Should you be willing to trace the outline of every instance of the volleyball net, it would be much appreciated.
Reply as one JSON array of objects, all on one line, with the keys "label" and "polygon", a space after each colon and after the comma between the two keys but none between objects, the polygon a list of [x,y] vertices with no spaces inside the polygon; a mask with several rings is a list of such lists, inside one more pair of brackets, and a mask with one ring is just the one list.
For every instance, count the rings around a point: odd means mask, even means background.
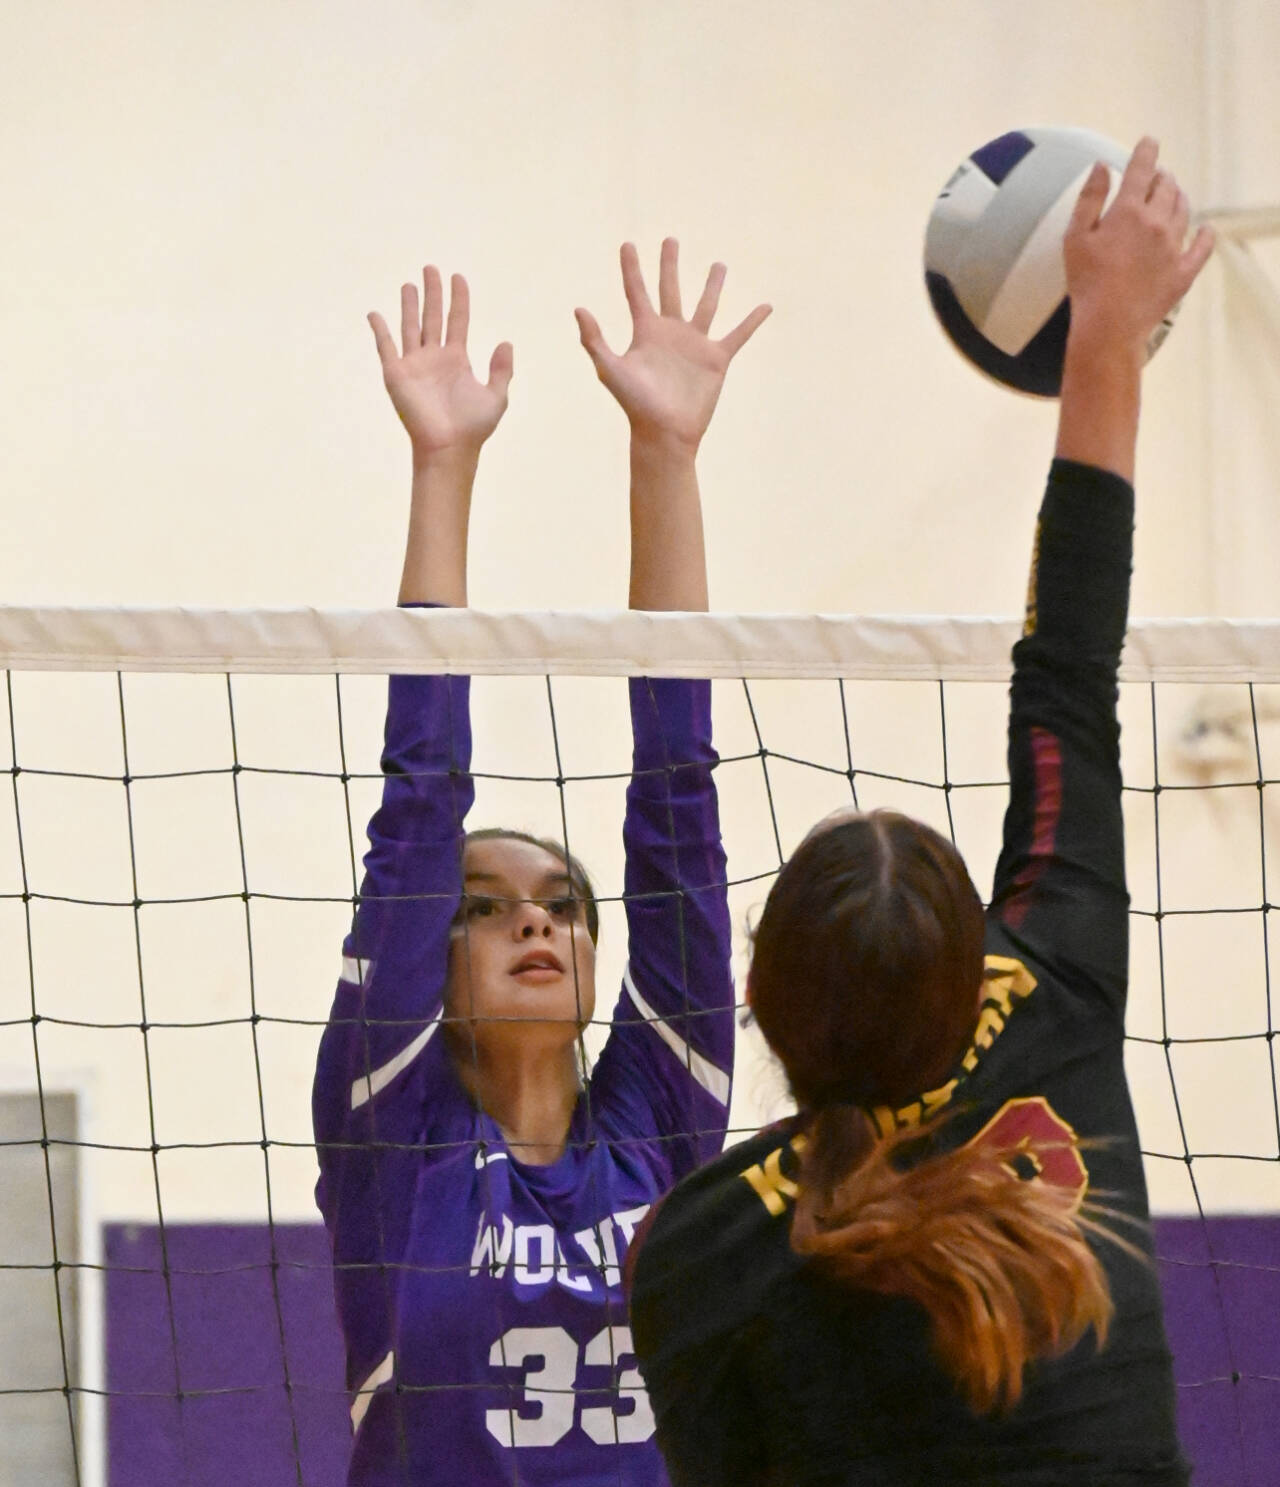
[{"label": "volleyball net", "polygon": [[[0,1314],[13,1321],[0,1365],[0,1434],[39,1481],[96,1484],[342,1482],[350,1432],[327,1246],[316,1214],[309,1086],[358,885],[365,825],[377,804],[387,673],[471,674],[476,804],[469,825],[506,825],[563,841],[593,874],[600,904],[597,1016],[586,1040],[598,1052],[626,957],[621,829],[630,762],[625,675],[712,677],[719,795],[740,988],[748,926],[780,864],[816,818],[841,804],[902,809],[952,836],[984,892],[996,861],[1007,788],[1004,752],[1012,620],[739,615],[240,612],[0,609],[1,765],[12,781],[0,804],[0,1162],[7,1196],[0,1231]],[[1280,622],[1164,621],[1132,626],[1120,676],[1132,933],[1127,1063],[1143,1143],[1187,1445],[1206,1480],[1265,1481],[1280,1410],[1280,1135],[1270,923],[1280,842]],[[730,1140],[789,1109],[784,1082],[750,1027],[739,1038]]]}]

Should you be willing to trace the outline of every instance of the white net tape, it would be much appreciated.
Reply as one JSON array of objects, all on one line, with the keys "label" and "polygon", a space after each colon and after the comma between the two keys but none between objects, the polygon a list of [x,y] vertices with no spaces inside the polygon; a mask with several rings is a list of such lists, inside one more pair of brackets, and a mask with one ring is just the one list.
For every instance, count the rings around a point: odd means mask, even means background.
[{"label": "white net tape", "polygon": [[[615,676],[646,674],[727,678],[1002,680],[1009,675],[1009,651],[1020,630],[1017,620],[988,617],[949,617],[647,613],[515,613],[450,610],[323,611],[310,608],[250,611],[181,608],[87,609],[0,606],[0,667],[16,670],[95,670],[311,674],[412,673]],[[1280,620],[1136,620],[1130,627],[1121,673],[1122,681],[1280,682]]]}]

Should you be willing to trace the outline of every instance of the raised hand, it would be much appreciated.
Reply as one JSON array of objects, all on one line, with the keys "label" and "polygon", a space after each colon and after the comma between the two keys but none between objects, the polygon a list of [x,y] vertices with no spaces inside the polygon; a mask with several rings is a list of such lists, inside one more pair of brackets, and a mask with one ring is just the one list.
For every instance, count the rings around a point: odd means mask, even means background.
[{"label": "raised hand", "polygon": [[449,450],[461,453],[476,452],[493,431],[507,407],[509,383],[513,372],[513,352],[510,343],[502,342],[492,354],[487,383],[481,383],[473,373],[466,346],[469,323],[469,288],[462,275],[452,275],[448,317],[445,325],[441,273],[432,265],[423,270],[423,300],[421,316],[417,286],[407,283],[401,289],[401,348],[399,352],[385,321],[376,311],[369,314],[387,390],[396,410],[410,436],[416,457],[426,457]]},{"label": "raised hand", "polygon": [[1213,232],[1202,226],[1188,247],[1183,247],[1189,223],[1188,201],[1171,175],[1157,168],[1158,145],[1150,136],[1140,141],[1126,168],[1114,202],[1107,209],[1108,171],[1096,166],[1080,194],[1064,240],[1064,258],[1071,313],[1060,400],[1057,456],[1106,470],[1133,484],[1140,405],[1140,384],[1151,335],[1194,282],[1213,249]]},{"label": "raised hand", "polygon": [[713,264],[697,306],[689,320],[683,317],[679,285],[677,241],[668,237],[662,244],[659,274],[659,308],[655,310],[644,282],[635,245],[624,243],[620,256],[624,290],[633,320],[632,342],[621,356],[607,346],[597,320],[584,308],[575,311],[582,342],[601,380],[622,407],[636,437],[673,442],[695,452],[714,412],[729,363],[772,311],[769,305],[761,305],[718,341],[709,334],[727,271],[722,263]]},{"label": "raised hand", "polygon": [[1112,205],[1104,211],[1110,175],[1103,165],[1096,166],[1082,190],[1064,240],[1064,258],[1074,327],[1078,319],[1104,319],[1110,333],[1142,345],[1189,288],[1213,251],[1214,237],[1209,227],[1201,227],[1188,247],[1184,247],[1189,221],[1189,203],[1171,173],[1158,169],[1158,143],[1146,136],[1135,147]]}]

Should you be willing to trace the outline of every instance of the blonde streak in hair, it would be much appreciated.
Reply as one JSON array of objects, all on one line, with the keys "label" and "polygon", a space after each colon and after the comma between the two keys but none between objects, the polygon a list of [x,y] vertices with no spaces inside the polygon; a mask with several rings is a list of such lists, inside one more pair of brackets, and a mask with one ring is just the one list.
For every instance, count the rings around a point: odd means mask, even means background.
[{"label": "blonde streak in hair", "polygon": [[1005,1246],[1004,1264],[986,1247],[991,1237],[980,1222],[969,1221],[950,1251],[951,1272],[945,1283],[953,1292],[958,1288],[963,1303],[954,1309],[948,1324],[935,1328],[935,1343],[946,1367],[977,1413],[1011,1409],[1021,1397],[1025,1366],[1047,1341],[1036,1333],[1052,1335],[1061,1329],[1053,1313],[1055,1288],[1037,1284],[1035,1275],[1020,1274],[1015,1246]]},{"label": "blonde streak in hair", "polygon": [[[1060,1356],[1074,1347],[1093,1328],[1099,1348],[1104,1343],[1113,1309],[1107,1278],[1080,1225],[1060,1193],[1041,1183],[1024,1183],[1012,1175],[995,1213],[1021,1236],[1013,1245],[1015,1285],[1023,1292],[1019,1303],[1028,1343],[1027,1358]],[[1009,1399],[1013,1403],[1021,1392],[1020,1371]]]},{"label": "blonde streak in hair", "polygon": [[1102,1345],[1112,1310],[1105,1274],[1084,1237],[1095,1221],[1072,1214],[1070,1197],[1041,1183],[1027,1183],[984,1150],[962,1147],[899,1172],[891,1162],[896,1149],[921,1133],[898,1133],[875,1144],[864,1161],[824,1196],[805,1189],[804,1169],[792,1238],[793,1246],[845,1282],[877,1293],[907,1296],[929,1312],[938,1358],[977,1412],[1011,1408],[1021,1396],[1024,1367],[1033,1357],[1058,1355],[1072,1347],[1093,1327]]},{"label": "blonde streak in hair", "polygon": [[970,1234],[950,1248],[944,1264],[922,1267],[911,1290],[914,1298],[931,1314],[934,1345],[940,1362],[977,1413],[986,1413],[1002,1405],[1019,1390],[1029,1342],[1014,1290],[996,1268],[973,1260],[974,1240]]},{"label": "blonde streak in hair", "polygon": [[1012,1281],[1032,1302],[1028,1315],[1034,1356],[1055,1355],[1074,1345],[1092,1324],[1104,1334],[1112,1309],[1104,1274],[1083,1233],[1095,1227],[1090,1221],[1080,1222],[1065,1195],[1045,1184],[1020,1182],[1011,1172],[993,1197],[990,1211]]},{"label": "blonde streak in hair", "polygon": [[[950,1301],[948,1320],[935,1328],[936,1345],[946,1367],[979,1413],[1016,1403],[1031,1344],[1024,1303],[983,1221],[968,1215],[953,1227],[946,1253],[947,1272],[937,1276],[939,1302]],[[944,1314],[941,1304],[934,1315]]]}]

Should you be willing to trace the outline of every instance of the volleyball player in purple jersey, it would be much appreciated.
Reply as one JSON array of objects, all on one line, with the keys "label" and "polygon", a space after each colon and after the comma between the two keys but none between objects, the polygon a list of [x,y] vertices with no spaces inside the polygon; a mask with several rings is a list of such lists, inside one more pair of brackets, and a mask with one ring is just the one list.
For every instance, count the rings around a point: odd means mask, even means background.
[{"label": "volleyball player in purple jersey", "polygon": [[[708,682],[637,678],[629,684],[635,755],[624,824],[629,961],[609,1040],[584,1088],[575,1049],[594,1008],[595,904],[583,869],[558,846],[502,830],[463,835],[471,801],[468,678],[391,677],[380,806],[370,825],[365,881],[317,1067],[312,1106],[321,1174],[316,1196],[332,1241],[355,1436],[348,1483],[376,1487],[434,1484],[642,1484],[664,1482],[647,1399],[632,1354],[620,1276],[630,1238],[655,1197],[721,1148],[728,1115],[734,1027],[725,864],[719,836]],[[634,324],[630,349],[614,355],[587,311],[576,312],[584,348],[631,423],[631,607],[705,610],[707,595],[695,457],[732,358],[770,311],[762,305],[720,341],[709,336],[725,272],[717,264],[690,319],[681,314],[676,242],[663,243],[657,311],[650,303],[633,246],[622,248],[622,277]],[[487,384],[473,377],[467,357],[468,287],[455,275],[446,323],[440,274],[426,268],[421,316],[416,287],[403,287],[401,351],[380,316],[371,316],[387,389],[413,443],[413,493],[400,603],[465,606],[467,517],[479,450],[504,414],[513,362],[509,344],[494,351]]]}]

